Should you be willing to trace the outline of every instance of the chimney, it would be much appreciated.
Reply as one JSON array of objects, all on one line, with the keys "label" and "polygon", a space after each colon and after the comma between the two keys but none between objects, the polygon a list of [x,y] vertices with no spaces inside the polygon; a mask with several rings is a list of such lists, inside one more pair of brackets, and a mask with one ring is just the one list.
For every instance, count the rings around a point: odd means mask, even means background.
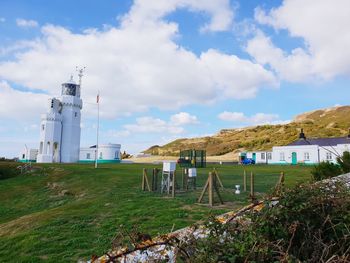
[{"label": "chimney", "polygon": [[[301,131],[299,135],[299,139],[304,139],[305,140],[306,139],[305,135],[303,131],[303,128],[301,128]],[[349,133],[349,135],[350,135],[350,134]]]}]

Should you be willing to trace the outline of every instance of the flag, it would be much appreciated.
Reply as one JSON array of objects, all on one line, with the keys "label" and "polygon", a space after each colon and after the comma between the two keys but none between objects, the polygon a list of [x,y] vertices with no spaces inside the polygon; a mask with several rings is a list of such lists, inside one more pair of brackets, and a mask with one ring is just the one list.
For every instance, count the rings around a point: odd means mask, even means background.
[{"label": "flag", "polygon": [[99,103],[99,93],[97,96],[97,103]]}]

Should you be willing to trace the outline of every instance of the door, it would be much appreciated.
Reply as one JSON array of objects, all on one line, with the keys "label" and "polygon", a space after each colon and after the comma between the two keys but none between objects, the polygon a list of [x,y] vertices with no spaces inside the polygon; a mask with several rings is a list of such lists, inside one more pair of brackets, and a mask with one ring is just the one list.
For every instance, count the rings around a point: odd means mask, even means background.
[{"label": "door", "polygon": [[256,163],[256,153],[254,153],[252,154],[252,158]]},{"label": "door", "polygon": [[292,152],[292,165],[296,165],[297,163],[297,153],[296,152]]}]

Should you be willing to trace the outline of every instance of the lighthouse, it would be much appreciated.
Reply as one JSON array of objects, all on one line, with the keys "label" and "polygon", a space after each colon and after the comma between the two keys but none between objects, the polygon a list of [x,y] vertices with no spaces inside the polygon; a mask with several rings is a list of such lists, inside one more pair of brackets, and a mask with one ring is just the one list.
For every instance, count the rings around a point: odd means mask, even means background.
[{"label": "lighthouse", "polygon": [[81,119],[82,99],[80,98],[81,80],[83,70],[79,70],[79,85],[74,81],[72,76],[67,82],[62,84],[61,93],[61,98],[49,98],[48,109],[47,113],[41,115],[40,136],[39,153],[38,151],[37,162],[44,163],[60,162],[65,163],[79,162],[80,140],[81,129],[80,127]]}]

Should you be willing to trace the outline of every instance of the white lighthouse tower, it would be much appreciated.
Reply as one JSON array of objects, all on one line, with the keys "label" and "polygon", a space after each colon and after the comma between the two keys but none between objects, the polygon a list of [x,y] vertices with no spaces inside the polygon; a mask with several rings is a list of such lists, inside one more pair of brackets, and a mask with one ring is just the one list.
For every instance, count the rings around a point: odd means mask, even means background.
[{"label": "white lighthouse tower", "polygon": [[82,70],[79,70],[79,75],[80,79],[78,85],[74,82],[73,77],[68,81],[62,84],[61,97],[60,99],[53,98],[49,100],[49,109],[47,113],[42,115],[41,119],[40,142],[39,152],[37,158],[37,162],[43,162],[47,163],[56,162],[70,163],[79,161],[80,139],[81,128],[80,127],[81,117],[82,101],[80,97],[80,87],[82,74]]},{"label": "white lighthouse tower", "polygon": [[62,106],[61,102],[57,98],[52,98],[48,100],[48,112],[41,115],[40,136],[40,141],[39,152],[37,158],[37,162],[47,163],[56,162],[60,162],[61,137],[62,125],[62,118],[61,114]]}]

